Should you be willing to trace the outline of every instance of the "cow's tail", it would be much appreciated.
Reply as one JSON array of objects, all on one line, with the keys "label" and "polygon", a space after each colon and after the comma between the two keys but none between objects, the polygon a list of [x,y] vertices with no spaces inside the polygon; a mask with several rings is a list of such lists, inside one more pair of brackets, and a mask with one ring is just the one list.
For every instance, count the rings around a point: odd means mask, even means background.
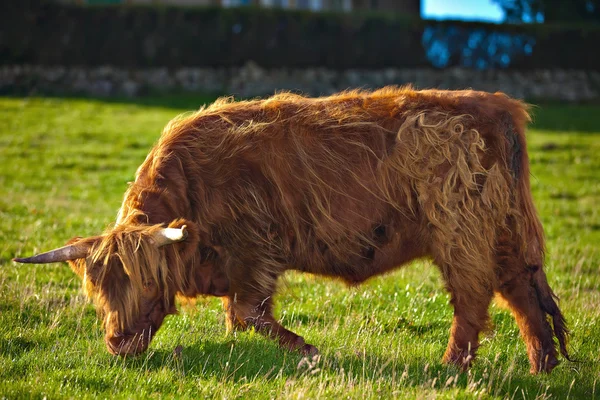
[{"label": "cow's tail", "polygon": [[511,168],[516,188],[516,199],[520,224],[521,247],[528,270],[533,271],[533,285],[537,294],[538,300],[541,308],[552,321],[554,334],[558,342],[561,353],[567,360],[571,360],[567,349],[567,341],[569,333],[565,319],[557,303],[558,299],[550,287],[543,269],[545,248],[543,228],[535,207],[531,193],[529,163],[527,152],[525,136],[525,126],[530,120],[526,104],[513,100],[511,113],[512,118],[511,129],[507,130]]},{"label": "cow's tail", "polygon": [[541,267],[533,274],[533,285],[536,291],[539,303],[542,309],[552,320],[554,334],[558,342],[561,354],[568,360],[572,361],[569,355],[567,347],[567,341],[569,333],[564,316],[563,315],[556,302],[557,298],[551,289],[547,281],[545,273]]}]

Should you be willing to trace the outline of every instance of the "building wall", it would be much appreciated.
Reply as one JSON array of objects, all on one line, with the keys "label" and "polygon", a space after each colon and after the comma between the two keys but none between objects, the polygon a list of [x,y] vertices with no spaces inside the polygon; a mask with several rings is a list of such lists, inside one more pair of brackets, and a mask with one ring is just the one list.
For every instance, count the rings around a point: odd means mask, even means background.
[{"label": "building wall", "polygon": [[220,5],[222,0],[57,0],[63,3],[90,4],[155,4],[176,5],[193,6],[197,5],[197,6]]},{"label": "building wall", "polygon": [[199,6],[218,5],[226,7],[233,7],[247,5],[254,5],[268,7],[277,7],[295,9],[303,9],[315,11],[333,10],[337,11],[370,10],[378,10],[408,13],[416,16],[420,15],[420,0],[58,0],[58,1],[75,3],[80,4],[149,4],[182,5],[188,6],[195,5]]},{"label": "building wall", "polygon": [[219,5],[220,0],[123,0],[122,3],[137,4],[154,4],[175,5],[196,6],[194,5],[202,6],[215,5]]},{"label": "building wall", "polygon": [[267,7],[276,7],[317,11],[328,10],[335,10],[352,11],[352,0],[260,0],[259,5]]},{"label": "building wall", "polygon": [[395,12],[399,12],[416,16],[420,16],[420,0],[353,0],[353,9],[358,10],[377,10]]}]

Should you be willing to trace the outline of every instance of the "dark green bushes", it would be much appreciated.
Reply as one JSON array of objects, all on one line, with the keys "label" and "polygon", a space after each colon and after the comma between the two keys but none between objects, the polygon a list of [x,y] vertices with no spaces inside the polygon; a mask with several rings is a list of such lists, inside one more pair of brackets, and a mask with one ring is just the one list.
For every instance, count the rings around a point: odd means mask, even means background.
[{"label": "dark green bushes", "polygon": [[[600,52],[596,50],[600,39],[600,27],[592,25],[580,26],[536,25],[500,25],[451,21],[439,22],[418,20],[396,15],[319,13],[250,8],[204,8],[129,6],[94,6],[82,7],[38,0],[8,0],[0,17],[0,63],[78,66],[109,65],[128,67],[237,66],[251,60],[265,67],[297,67],[318,66],[336,69],[361,68],[448,66],[458,65],[477,68],[499,67],[600,69]],[[436,62],[435,57],[442,57],[446,62]]]}]

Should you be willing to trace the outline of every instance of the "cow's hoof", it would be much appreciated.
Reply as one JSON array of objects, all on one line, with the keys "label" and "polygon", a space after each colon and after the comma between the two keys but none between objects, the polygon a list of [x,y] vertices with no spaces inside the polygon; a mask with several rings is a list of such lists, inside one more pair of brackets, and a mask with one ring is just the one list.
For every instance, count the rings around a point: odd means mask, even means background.
[{"label": "cow's hoof", "polygon": [[549,373],[561,362],[552,354],[548,354],[543,361],[532,365],[530,372],[532,374],[537,374],[542,372]]},{"label": "cow's hoof", "polygon": [[293,350],[297,351],[304,356],[313,356],[319,354],[318,350],[315,346],[305,343],[304,339],[301,337],[297,337],[293,345],[289,346],[291,345],[285,346],[287,347],[291,350]]},{"label": "cow's hoof", "polygon": [[298,349],[301,354],[305,356],[312,356],[317,355],[319,354],[319,350],[314,346],[309,344],[304,344],[303,346]]},{"label": "cow's hoof", "polygon": [[461,369],[462,372],[466,372],[469,368],[475,356],[467,351],[454,351],[449,353],[447,352],[444,356],[442,362],[449,365],[454,365]]}]

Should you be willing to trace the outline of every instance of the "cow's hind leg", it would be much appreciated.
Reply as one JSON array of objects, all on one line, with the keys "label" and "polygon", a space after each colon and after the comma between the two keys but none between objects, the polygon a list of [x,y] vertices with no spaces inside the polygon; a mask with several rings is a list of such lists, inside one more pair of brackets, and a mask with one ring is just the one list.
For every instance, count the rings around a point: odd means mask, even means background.
[{"label": "cow's hind leg", "polygon": [[[497,257],[500,270],[498,293],[505,301],[513,313],[527,347],[527,351],[531,366],[530,373],[549,372],[558,364],[557,353],[554,342],[554,334],[558,339],[562,353],[568,360],[568,354],[566,350],[566,336],[568,332],[563,316],[555,301],[554,296],[547,282],[545,274],[540,265],[527,266],[522,257],[517,254],[518,246],[512,244],[509,238],[509,234],[499,241]],[[554,333],[548,321],[547,316],[553,317]]]},{"label": "cow's hind leg", "polygon": [[489,326],[489,316],[488,309],[492,299],[495,282],[494,266],[490,242],[485,238],[477,237],[474,229],[460,229],[466,225],[457,224],[457,229],[453,231],[441,230],[434,230],[434,240],[432,248],[435,262],[439,266],[447,288],[451,296],[451,303],[454,308],[454,316],[448,346],[443,358],[443,362],[457,365],[463,369],[467,369],[474,358],[479,345],[479,334]]},{"label": "cow's hind leg", "polygon": [[443,362],[456,365],[464,370],[468,368],[475,357],[479,344],[479,334],[488,327],[489,321],[488,309],[493,295],[491,282],[480,282],[475,285],[466,285],[471,287],[465,287],[465,277],[454,273],[451,269],[448,274],[444,274],[447,287],[451,295],[451,303],[454,308],[454,313],[449,342],[443,358]]}]

